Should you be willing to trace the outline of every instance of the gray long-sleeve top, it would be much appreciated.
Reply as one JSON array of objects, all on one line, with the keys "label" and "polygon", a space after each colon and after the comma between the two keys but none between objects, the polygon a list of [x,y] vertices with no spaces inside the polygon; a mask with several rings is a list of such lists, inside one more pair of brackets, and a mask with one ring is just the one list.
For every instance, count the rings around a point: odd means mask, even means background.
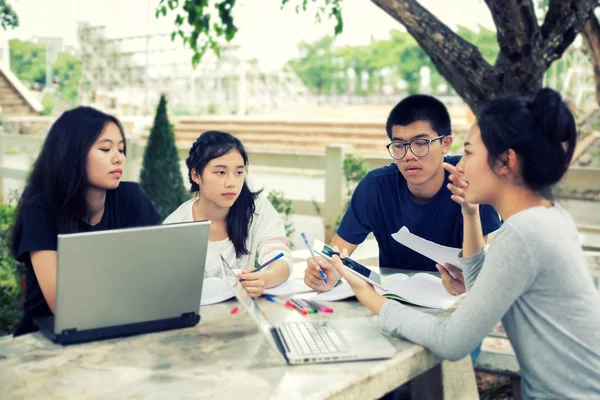
[{"label": "gray long-sleeve top", "polygon": [[476,348],[500,319],[514,349],[521,368],[523,398],[600,398],[600,296],[595,288],[582,252],[576,227],[569,215],[560,207],[534,207],[511,216],[499,230],[488,251],[461,260],[468,292],[456,311],[446,319],[423,313],[393,300],[385,301],[380,313],[380,325],[383,330],[393,335],[404,337],[429,349],[442,358],[453,360],[461,359]]}]

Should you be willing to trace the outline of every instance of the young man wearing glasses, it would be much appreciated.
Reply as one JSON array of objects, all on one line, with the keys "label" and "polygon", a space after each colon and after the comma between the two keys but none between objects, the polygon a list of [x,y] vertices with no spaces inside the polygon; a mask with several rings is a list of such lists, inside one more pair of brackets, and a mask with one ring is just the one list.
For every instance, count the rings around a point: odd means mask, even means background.
[{"label": "young man wearing glasses", "polygon": [[[402,100],[390,112],[386,125],[387,134],[391,142],[386,146],[395,163],[372,170],[361,181],[353,194],[350,204],[330,245],[347,250],[350,255],[371,231],[379,244],[379,266],[415,270],[436,271],[435,263],[394,240],[390,235],[405,226],[416,235],[445,246],[462,247],[463,221],[460,206],[451,199],[451,193],[446,186],[450,183],[447,172],[441,167],[444,161],[456,166],[461,156],[446,156],[452,143],[450,118],[446,107],[438,100],[428,95],[413,95]],[[322,280],[317,264],[310,258],[305,274],[305,283],[317,291],[330,291],[341,277],[327,261],[320,262],[320,267],[327,276],[327,284]],[[448,265],[449,275],[445,268],[440,269],[444,286],[450,294],[465,293],[465,288],[461,270]],[[499,216],[491,206],[481,205],[480,212],[484,236],[500,227]]]}]

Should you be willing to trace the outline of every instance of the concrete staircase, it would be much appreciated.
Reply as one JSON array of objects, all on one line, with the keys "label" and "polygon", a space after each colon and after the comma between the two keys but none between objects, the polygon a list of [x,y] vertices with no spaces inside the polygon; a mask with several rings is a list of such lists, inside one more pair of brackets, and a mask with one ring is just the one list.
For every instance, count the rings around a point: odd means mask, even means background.
[{"label": "concrete staircase", "polygon": [[[362,155],[388,155],[384,145],[389,143],[385,130],[385,121],[312,120],[300,119],[250,118],[237,119],[230,117],[226,118],[210,117],[180,117],[175,121],[174,132],[178,143],[191,145],[202,132],[209,130],[218,130],[228,132],[239,138],[247,148],[254,149],[285,150],[295,150],[305,152],[324,152],[327,145],[332,143],[343,144],[349,144],[353,146],[353,152]],[[466,130],[466,125],[455,124],[455,132],[462,136]]]},{"label": "concrete staircase", "polygon": [[31,116],[38,115],[43,109],[42,105],[11,71],[0,64],[0,111],[3,115],[10,116]]}]

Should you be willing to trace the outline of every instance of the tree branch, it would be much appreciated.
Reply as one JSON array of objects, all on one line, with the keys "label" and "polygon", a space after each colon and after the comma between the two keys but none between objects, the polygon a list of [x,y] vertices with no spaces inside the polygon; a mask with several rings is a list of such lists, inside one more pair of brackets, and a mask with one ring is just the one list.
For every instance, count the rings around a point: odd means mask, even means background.
[{"label": "tree branch", "polygon": [[370,0],[404,26],[428,55],[438,70],[448,81],[462,98],[476,111],[478,106],[486,103],[492,98],[494,90],[490,88],[494,68],[486,62],[477,48],[457,35],[415,0]]},{"label": "tree branch", "polygon": [[582,32],[583,41],[587,49],[592,63],[594,75],[596,99],[597,102],[600,106],[600,23],[594,14],[588,20]]},{"label": "tree branch", "polygon": [[547,66],[557,59],[561,57],[563,53],[570,45],[574,40],[577,34],[582,31],[589,18],[593,13],[593,9],[598,6],[598,0],[549,0],[548,10],[543,24],[540,29],[542,38],[542,57]]},{"label": "tree branch", "polygon": [[501,0],[484,0],[491,12],[496,27],[498,40],[500,51],[504,59],[510,62],[520,62],[522,59],[530,57],[534,49],[535,44],[538,39],[539,29],[534,9],[533,0],[515,0],[511,1]]}]

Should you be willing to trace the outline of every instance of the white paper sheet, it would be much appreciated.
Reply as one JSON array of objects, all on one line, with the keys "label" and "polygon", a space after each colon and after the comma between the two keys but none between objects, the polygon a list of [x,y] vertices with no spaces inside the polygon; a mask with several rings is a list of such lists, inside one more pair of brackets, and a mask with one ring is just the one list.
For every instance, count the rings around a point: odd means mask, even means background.
[{"label": "white paper sheet", "polygon": [[231,288],[222,278],[216,277],[210,277],[204,279],[201,301],[201,306],[203,306],[223,302],[235,296]]},{"label": "white paper sheet", "polygon": [[312,296],[304,295],[306,296],[299,296],[299,297],[313,300],[319,302],[327,302],[343,300],[354,296],[354,292],[348,283],[344,281],[338,285],[331,290],[327,292],[323,292]]},{"label": "white paper sheet", "polygon": [[461,249],[440,245],[422,238],[413,234],[404,225],[398,232],[391,235],[396,241],[432,260],[439,264],[443,265],[447,263],[461,269],[461,264],[458,255]]},{"label": "white paper sheet", "polygon": [[314,291],[306,285],[302,279],[290,279],[275,287],[265,289],[263,293],[264,295],[279,296],[289,296],[297,294],[305,293]]}]

